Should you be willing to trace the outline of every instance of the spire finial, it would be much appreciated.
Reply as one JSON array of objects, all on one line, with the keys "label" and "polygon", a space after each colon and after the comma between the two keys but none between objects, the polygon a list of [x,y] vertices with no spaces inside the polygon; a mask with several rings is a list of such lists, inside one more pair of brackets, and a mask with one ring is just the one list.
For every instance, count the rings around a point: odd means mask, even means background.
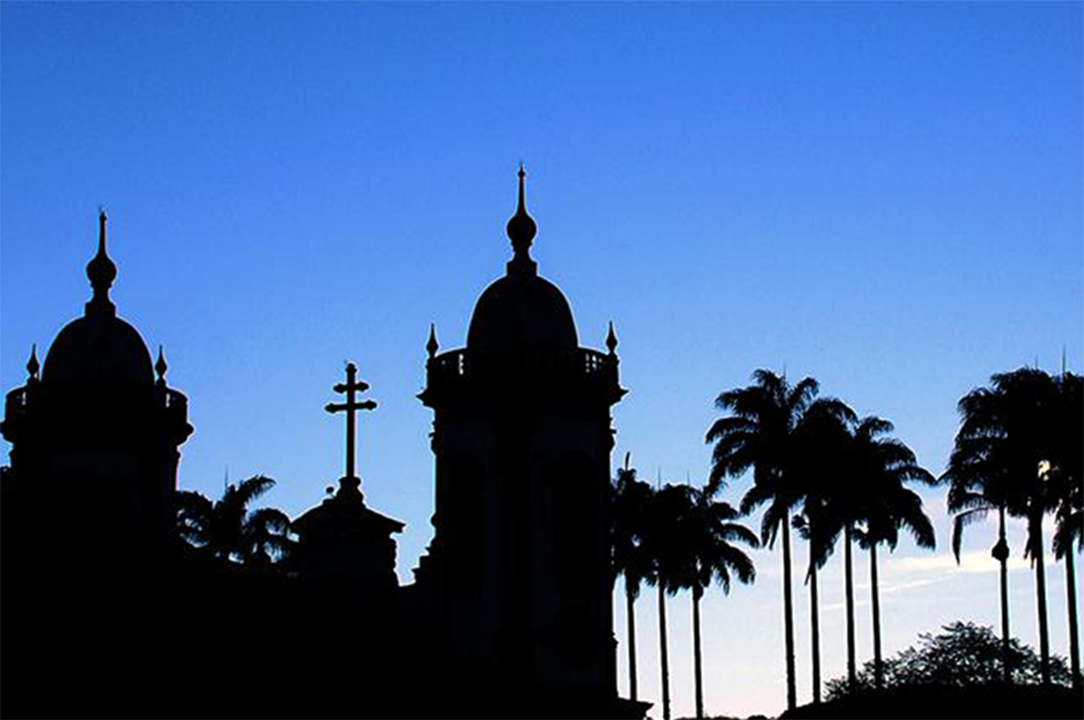
[{"label": "spire finial", "polygon": [[517,213],[526,214],[525,197],[525,180],[526,174],[523,163],[521,160],[517,174],[518,178],[518,202]]},{"label": "spire finial", "polygon": [[429,358],[431,359],[435,356],[438,349],[439,349],[439,345],[435,335],[435,324],[431,324],[430,333],[426,348]]},{"label": "spire finial", "polygon": [[537,232],[537,225],[531,216],[527,213],[525,197],[525,182],[526,172],[521,162],[518,173],[518,204],[516,214],[507,222],[506,231],[516,254],[509,264],[509,271],[518,270],[536,271],[536,267],[529,255],[529,249]]},{"label": "spire finial", "polygon": [[86,308],[87,314],[100,313],[111,315],[115,314],[115,309],[108,296],[109,290],[117,275],[117,267],[107,255],[106,244],[106,228],[107,216],[103,207],[99,207],[99,240],[97,253],[86,266],[86,273],[94,291],[94,295],[91,301],[87,303]]},{"label": "spire finial", "polygon": [[40,369],[40,365],[36,355],[36,342],[32,346],[32,352],[26,366],[30,380],[37,380],[38,373]]},{"label": "spire finial", "polygon": [[165,359],[162,345],[160,343],[158,351],[158,357],[155,366],[155,370],[158,377],[158,382],[165,384],[165,376],[168,366]]},{"label": "spire finial", "polygon": [[616,348],[618,345],[618,340],[615,333],[612,321],[610,321],[609,324],[608,335],[606,340],[606,344],[610,355],[614,355]]}]

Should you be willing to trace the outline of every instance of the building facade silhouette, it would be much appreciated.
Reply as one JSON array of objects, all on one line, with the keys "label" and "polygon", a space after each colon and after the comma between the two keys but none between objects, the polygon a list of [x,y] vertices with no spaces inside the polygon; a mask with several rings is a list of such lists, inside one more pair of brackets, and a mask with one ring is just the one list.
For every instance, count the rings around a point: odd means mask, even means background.
[{"label": "building facade silhouette", "polygon": [[155,364],[139,332],[119,317],[108,293],[118,273],[106,250],[106,214],[100,213],[98,250],[85,269],[94,292],[82,316],[70,322],[59,332],[48,351],[40,377],[36,349],[31,351],[26,384],[6,394],[5,417],[0,430],[12,446],[8,492],[18,494],[25,513],[36,517],[21,529],[34,537],[33,544],[65,544],[77,537],[80,544],[108,544],[110,553],[159,549],[170,541],[180,447],[194,430],[187,420],[187,398],[165,384],[167,365],[161,347]]},{"label": "building facade silhouette", "polygon": [[538,228],[526,209],[524,171],[520,169],[518,209],[506,227],[515,253],[504,274],[483,292],[474,310],[465,347],[441,353],[431,329],[422,402],[435,412],[430,444],[435,457],[435,534],[410,586],[397,586],[394,537],[404,525],[366,506],[354,468],[353,411],[376,406],[354,398],[368,387],[349,365],[345,403],[328,405],[328,411],[347,411],[347,466],[337,491],[293,522],[299,539],[293,556],[277,567],[248,568],[181,542],[175,528],[178,450],[192,432],[185,395],[167,386],[164,353],[154,362],[139,332],[117,316],[108,291],[118,273],[106,250],[106,217],[100,216],[98,251],[86,268],[94,292],[82,315],[59,331],[41,369],[34,349],[25,385],[8,393],[1,432],[12,445],[11,464],[0,478],[2,553],[5,710],[16,715],[105,717],[642,717],[649,706],[617,697],[608,512],[612,405],[621,399],[615,336],[611,326],[606,352],[580,347],[571,309],[561,290],[540,276],[529,251]]},{"label": "building facade silhouette", "polygon": [[525,698],[546,699],[554,713],[561,713],[561,702],[598,714],[621,713],[617,705],[608,528],[609,458],[614,443],[610,409],[624,394],[618,383],[617,342],[611,327],[607,353],[580,347],[570,305],[557,287],[540,276],[529,251],[538,227],[526,210],[524,170],[520,168],[518,209],[506,226],[515,253],[502,276],[482,293],[473,312],[465,348],[440,353],[435,334],[431,329],[426,389],[418,397],[435,412],[431,445],[436,459],[435,539],[417,572],[418,585],[430,596],[443,641],[456,652],[456,664],[481,681]]}]

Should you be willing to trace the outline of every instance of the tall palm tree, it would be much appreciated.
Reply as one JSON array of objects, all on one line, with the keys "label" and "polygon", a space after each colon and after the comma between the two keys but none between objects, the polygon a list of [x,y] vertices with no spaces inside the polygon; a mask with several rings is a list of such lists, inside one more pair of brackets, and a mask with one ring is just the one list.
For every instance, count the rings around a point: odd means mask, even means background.
[{"label": "tall palm tree", "polygon": [[[1039,472],[1040,462],[1048,462],[1057,453],[1056,392],[1055,382],[1047,373],[1032,368],[1021,368],[1015,371],[991,376],[992,387],[974,389],[959,402],[962,420],[949,470],[943,477],[953,483],[949,495],[950,510],[956,508],[958,529],[972,521],[980,519],[995,506],[1002,512],[1026,518],[1028,530],[1024,557],[1030,557],[1035,571],[1042,683],[1050,684],[1050,662],[1042,530],[1042,519],[1052,507],[1051,488]],[[1003,636],[1007,637],[1006,567],[1002,559],[1002,590]],[[1008,550],[1002,538],[994,549],[995,558],[1008,557]]]},{"label": "tall palm tree", "polygon": [[1053,547],[1056,558],[1065,562],[1068,621],[1069,629],[1071,680],[1074,688],[1079,689],[1082,683],[1080,661],[1078,619],[1077,620],[1074,549],[1080,551],[1082,544],[1081,536],[1084,523],[1084,489],[1070,477],[1062,473],[1061,468],[1052,465],[1047,471],[1047,477],[1056,490],[1057,503],[1055,532],[1053,539]]},{"label": "tall palm tree", "polygon": [[802,538],[809,542],[806,580],[810,587],[812,677],[813,703],[821,702],[819,613],[817,571],[824,566],[834,550],[838,532],[838,524],[832,515],[829,501],[849,449],[849,424],[854,422],[856,417],[853,411],[839,400],[828,398],[820,398],[811,403],[803,415],[796,431],[797,451],[791,455],[799,461],[791,465],[802,493],[802,508],[800,513],[794,516],[792,524]]},{"label": "tall palm tree", "polygon": [[854,427],[858,420],[853,411],[836,399],[820,399],[811,404],[799,425],[797,449],[792,455],[800,461],[792,470],[792,480],[801,491],[804,502],[800,533],[810,541],[810,580],[814,578],[816,568],[822,567],[833,552],[838,540],[842,539],[844,558],[844,579],[848,686],[853,690],[857,682],[852,541],[857,524],[864,519],[864,507],[858,475],[854,470]]},{"label": "tall palm tree", "polygon": [[871,416],[862,419],[855,430],[852,445],[851,470],[856,473],[856,483],[862,500],[865,528],[856,528],[855,535],[861,547],[869,550],[870,559],[875,688],[882,689],[884,677],[881,648],[879,593],[877,570],[877,546],[883,542],[893,551],[898,543],[899,530],[906,527],[921,548],[935,548],[935,537],[932,523],[923,510],[921,498],[914,492],[904,487],[904,482],[917,481],[932,486],[936,481],[935,477],[918,465],[914,453],[901,441],[883,436],[894,430],[891,422]]},{"label": "tall palm tree", "polygon": [[660,648],[661,687],[664,720],[670,720],[670,702],[666,607],[666,594],[675,595],[682,586],[686,553],[680,530],[682,520],[689,512],[690,498],[684,487],[668,484],[651,496],[651,501],[644,516],[643,541],[652,560],[652,572],[644,578],[649,584],[657,587]]},{"label": "tall palm tree", "polygon": [[281,557],[290,547],[290,522],[288,517],[279,510],[264,508],[249,513],[248,506],[274,486],[275,480],[258,474],[237,484],[228,484],[221,499],[213,502],[196,491],[177,491],[176,496],[176,515],[178,534],[185,540],[213,557],[223,561],[234,561],[258,568],[270,567],[273,554]]},{"label": "tall palm tree", "polygon": [[[1011,682],[1011,639],[1009,619],[1007,561],[1010,554],[1006,533],[1009,482],[1007,469],[997,458],[999,447],[987,437],[960,430],[946,472],[939,478],[940,482],[950,484],[947,499],[947,510],[954,515],[952,541],[953,554],[959,564],[964,529],[969,525],[984,519],[992,512],[998,513],[998,541],[991,550],[991,555],[1000,563],[999,577],[1001,628],[1002,680],[1007,684]],[[960,413],[966,419],[975,401],[964,402],[977,394],[984,395],[988,392],[984,387],[971,392],[959,405]]]},{"label": "tall palm tree", "polygon": [[635,602],[638,597],[642,582],[652,574],[652,560],[644,541],[645,519],[652,500],[653,490],[650,485],[637,479],[635,469],[629,467],[630,456],[626,454],[624,467],[619,469],[612,487],[611,517],[613,565],[615,576],[622,575],[624,579],[628,636],[629,687],[631,700],[638,700],[635,612]]},{"label": "tall palm tree", "polygon": [[1065,560],[1072,686],[1079,689],[1084,679],[1081,675],[1073,545],[1080,551],[1084,532],[1084,460],[1080,451],[1080,440],[1084,435],[1084,383],[1081,376],[1065,372],[1064,367],[1061,376],[1057,381],[1056,430],[1056,447],[1051,459],[1052,465],[1049,475],[1053,485],[1053,496],[1057,504],[1055,534],[1052,542],[1056,558]]},{"label": "tall palm tree", "polygon": [[805,378],[791,387],[786,379],[768,370],[760,369],[753,374],[753,385],[722,392],[715,401],[716,407],[730,414],[714,422],[706,436],[706,442],[715,443],[712,468],[707,490],[711,495],[722,486],[726,477],[738,476],[753,468],[754,484],[741,500],[740,507],[743,514],[748,514],[761,505],[768,504],[761,521],[761,541],[771,549],[781,531],[782,538],[785,654],[788,709],[796,707],[796,693],[791,578],[790,511],[801,500],[801,491],[787,470],[794,463],[795,431],[804,413],[817,395],[819,385],[813,378]]},{"label": "tall palm tree", "polygon": [[810,589],[811,668],[813,704],[821,703],[821,676],[818,584],[818,570],[822,568],[834,549],[834,543],[829,545],[817,539],[824,525],[826,512],[823,497],[814,493],[805,498],[801,512],[793,517],[792,524],[801,538],[809,542],[806,581]]},{"label": "tall palm tree", "polygon": [[755,580],[755,568],[750,558],[734,543],[741,543],[753,548],[759,547],[757,536],[745,526],[735,521],[740,514],[728,503],[713,501],[706,491],[681,485],[688,498],[680,504],[686,513],[678,521],[678,536],[683,552],[679,582],[681,587],[691,589],[693,598],[694,672],[696,717],[700,719],[704,718],[700,621],[700,601],[705,591],[714,581],[721,585],[724,593],[729,594],[732,574],[745,585]]}]

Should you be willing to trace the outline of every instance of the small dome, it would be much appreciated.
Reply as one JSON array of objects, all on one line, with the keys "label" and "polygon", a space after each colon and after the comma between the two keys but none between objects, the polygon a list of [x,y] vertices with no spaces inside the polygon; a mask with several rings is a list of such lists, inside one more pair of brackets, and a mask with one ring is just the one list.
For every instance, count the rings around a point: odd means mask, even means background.
[{"label": "small dome", "polygon": [[99,241],[97,253],[87,265],[87,274],[94,291],[94,296],[86,305],[85,316],[72,321],[60,331],[47,354],[43,370],[42,383],[78,384],[82,386],[109,385],[154,385],[154,371],[150,354],[139,332],[126,322],[116,317],[115,307],[109,298],[109,289],[117,275],[117,267],[108,256],[106,246],[106,216],[103,209],[99,216]]},{"label": "small dome", "polygon": [[43,371],[43,383],[50,385],[56,383],[90,385],[154,385],[154,372],[150,353],[137,330],[126,322],[114,316],[93,316],[75,319],[63,328],[57,336],[47,354]]},{"label": "small dome", "polygon": [[476,305],[468,333],[467,348],[473,350],[500,350],[522,348],[562,350],[578,348],[577,332],[568,302],[558,287],[537,275],[537,264],[530,258],[529,249],[537,232],[537,225],[527,212],[525,196],[525,171],[521,163],[518,173],[518,205],[516,213],[507,224],[507,232],[516,254],[507,265],[507,275],[495,281],[483,292]]},{"label": "small dome", "polygon": [[483,292],[476,305],[468,333],[467,349],[505,349],[523,347],[554,349],[575,349],[579,343],[571,310],[565,297],[555,285],[537,275],[511,274],[494,282]]}]

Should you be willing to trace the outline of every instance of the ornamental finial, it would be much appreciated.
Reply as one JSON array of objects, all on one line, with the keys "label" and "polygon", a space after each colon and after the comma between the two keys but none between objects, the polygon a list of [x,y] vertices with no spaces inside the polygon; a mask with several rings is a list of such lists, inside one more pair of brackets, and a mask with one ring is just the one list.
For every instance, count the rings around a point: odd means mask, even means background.
[{"label": "ornamental finial", "polygon": [[518,173],[519,182],[518,195],[518,204],[516,214],[507,222],[506,231],[516,255],[510,265],[510,269],[517,267],[532,268],[534,264],[529,255],[529,249],[537,232],[537,225],[531,216],[527,213],[525,197],[525,181],[526,173],[521,162]]},{"label": "ornamental finial", "polygon": [[426,348],[429,358],[431,359],[435,356],[438,349],[439,349],[439,345],[435,335],[435,324],[431,324],[430,333]]},{"label": "ornamental finial", "polygon": [[616,348],[618,345],[618,340],[615,333],[612,321],[610,321],[609,324],[608,335],[606,340],[606,344],[610,355],[614,355]]},{"label": "ornamental finial", "polygon": [[109,290],[117,275],[117,267],[108,256],[106,248],[106,226],[107,218],[104,208],[100,208],[99,221],[99,240],[97,253],[86,266],[86,273],[94,291],[93,299],[86,306],[87,313],[96,312],[103,312],[110,315],[115,314],[115,308],[109,298]]},{"label": "ornamental finial", "polygon": [[32,345],[32,352],[26,366],[30,380],[36,380],[40,369],[40,365],[36,355],[36,343]]},{"label": "ornamental finial", "polygon": [[165,383],[165,376],[168,366],[165,359],[162,345],[160,343],[158,351],[158,357],[155,366],[155,370],[160,383]]}]

